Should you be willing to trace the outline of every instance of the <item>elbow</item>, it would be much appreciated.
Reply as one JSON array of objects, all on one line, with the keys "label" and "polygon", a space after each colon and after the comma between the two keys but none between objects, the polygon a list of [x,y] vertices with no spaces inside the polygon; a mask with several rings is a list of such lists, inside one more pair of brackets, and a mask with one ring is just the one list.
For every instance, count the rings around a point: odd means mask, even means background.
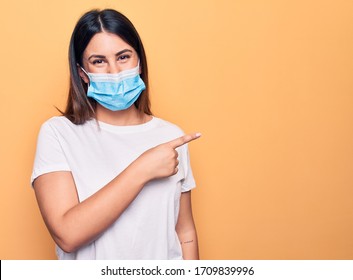
[{"label": "elbow", "polygon": [[73,253],[77,251],[79,247],[74,244],[67,243],[61,242],[56,242],[57,245],[66,253]]},{"label": "elbow", "polygon": [[52,237],[57,246],[62,250],[67,253],[73,253],[75,252],[90,242],[94,241],[95,237],[86,233],[86,231],[82,229],[82,227],[71,222],[61,221],[57,223],[52,227],[48,227]]},{"label": "elbow", "polygon": [[79,248],[83,246],[81,242],[76,238],[73,236],[69,234],[61,236],[53,235],[53,238],[57,246],[65,252],[68,253],[72,253],[76,252]]}]

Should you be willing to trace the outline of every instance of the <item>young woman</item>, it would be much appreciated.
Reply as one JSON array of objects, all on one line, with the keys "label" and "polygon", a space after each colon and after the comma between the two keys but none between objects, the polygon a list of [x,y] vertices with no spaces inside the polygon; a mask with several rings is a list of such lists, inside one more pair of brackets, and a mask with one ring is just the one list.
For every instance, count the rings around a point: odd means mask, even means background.
[{"label": "young woman", "polygon": [[39,135],[32,177],[32,182],[40,210],[47,227],[57,246],[58,259],[198,259],[198,245],[191,205],[191,189],[195,187],[188,154],[187,143],[198,138],[200,133],[186,135],[176,126],[152,115],[149,102],[147,61],[141,40],[132,23],[122,14],[114,10],[91,10],[81,17],[72,34],[69,50],[70,76],[70,87],[67,106],[62,116],[51,118],[42,125]]}]

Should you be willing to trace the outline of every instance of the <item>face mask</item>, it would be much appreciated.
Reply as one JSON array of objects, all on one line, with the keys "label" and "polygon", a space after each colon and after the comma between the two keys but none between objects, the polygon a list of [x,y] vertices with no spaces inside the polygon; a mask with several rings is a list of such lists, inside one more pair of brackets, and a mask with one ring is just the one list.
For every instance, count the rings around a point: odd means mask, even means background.
[{"label": "face mask", "polygon": [[81,68],[88,76],[90,81],[87,93],[87,96],[96,100],[99,104],[112,111],[124,110],[130,107],[138,98],[143,90],[146,88],[144,83],[139,74],[139,64],[135,68],[122,71],[116,74],[100,73],[87,73],[81,66]]}]

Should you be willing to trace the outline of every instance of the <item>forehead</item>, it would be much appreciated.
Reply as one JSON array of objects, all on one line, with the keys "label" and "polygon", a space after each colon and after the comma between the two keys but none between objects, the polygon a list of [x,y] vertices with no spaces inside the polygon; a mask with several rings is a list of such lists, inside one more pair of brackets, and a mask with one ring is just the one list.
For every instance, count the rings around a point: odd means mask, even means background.
[{"label": "forehead", "polygon": [[102,32],[94,35],[87,46],[84,52],[83,56],[89,56],[92,54],[108,55],[115,54],[120,51],[125,49],[129,49],[133,51],[134,51],[134,49],[117,35],[112,33]]}]

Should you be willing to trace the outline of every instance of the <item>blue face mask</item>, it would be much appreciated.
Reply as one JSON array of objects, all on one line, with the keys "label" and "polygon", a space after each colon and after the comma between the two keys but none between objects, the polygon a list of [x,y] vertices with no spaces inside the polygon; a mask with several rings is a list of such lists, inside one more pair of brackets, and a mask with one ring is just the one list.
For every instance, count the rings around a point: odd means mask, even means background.
[{"label": "blue face mask", "polygon": [[139,74],[139,64],[135,68],[122,71],[116,74],[100,73],[88,73],[82,68],[81,68],[88,76],[90,81],[87,93],[87,96],[96,100],[99,104],[112,111],[124,110],[130,107],[138,98],[143,90],[146,88],[144,83]]}]

